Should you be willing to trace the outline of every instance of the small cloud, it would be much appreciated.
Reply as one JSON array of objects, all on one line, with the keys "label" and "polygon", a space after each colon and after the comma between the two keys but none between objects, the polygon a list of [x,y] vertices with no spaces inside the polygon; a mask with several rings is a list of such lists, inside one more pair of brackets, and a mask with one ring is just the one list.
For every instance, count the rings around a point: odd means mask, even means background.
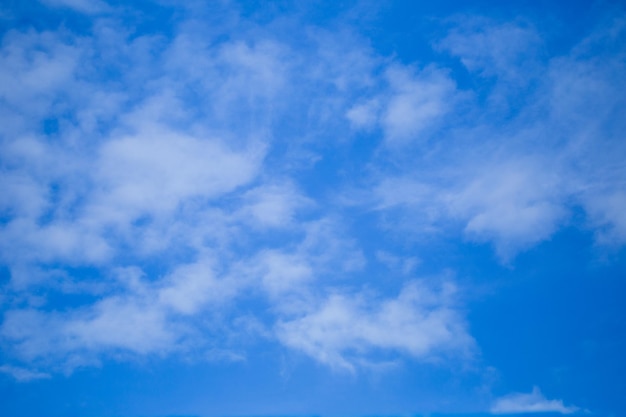
[{"label": "small cloud", "polygon": [[346,116],[352,127],[367,130],[372,129],[378,121],[380,109],[380,105],[379,101],[375,99],[372,99],[364,103],[358,104],[349,109]]},{"label": "small cloud", "polygon": [[580,408],[573,406],[565,406],[562,400],[547,400],[537,386],[533,388],[532,392],[528,394],[524,393],[513,393],[500,398],[496,399],[489,411],[494,414],[507,414],[552,412],[554,413],[569,414],[577,412]]},{"label": "small cloud", "polygon": [[407,258],[396,256],[391,253],[381,250],[377,251],[375,255],[377,260],[391,270],[398,271],[406,275],[412,273],[420,262],[420,259],[413,257],[409,257]]},{"label": "small cloud", "polygon": [[105,2],[98,0],[39,0],[48,6],[52,7],[65,8],[69,8],[82,13],[91,14],[96,14],[108,11],[110,7]]},{"label": "small cloud", "polygon": [[388,69],[386,73],[387,80],[390,85],[392,93],[381,117],[381,124],[384,131],[386,140],[389,145],[404,145],[419,139],[428,128],[432,126],[446,114],[453,107],[456,92],[455,85],[444,72],[431,68],[425,70],[417,74],[406,68],[395,66]]},{"label": "small cloud", "polygon": [[6,365],[2,365],[0,368],[1,373],[9,374],[11,376],[16,380],[20,382],[26,382],[34,380],[43,379],[49,379],[50,375],[46,373],[38,372],[23,368]]},{"label": "small cloud", "polygon": [[229,350],[225,349],[211,349],[206,353],[205,357],[208,361],[215,362],[245,362],[247,358],[244,354]]},{"label": "small cloud", "polygon": [[243,221],[260,228],[268,227],[283,228],[292,227],[295,214],[298,209],[311,203],[308,199],[301,195],[297,189],[289,184],[268,184],[256,188],[247,192],[243,197],[245,203],[239,213]]},{"label": "small cloud", "polygon": [[459,58],[462,64],[470,71],[485,77],[499,77],[510,82],[522,83],[531,74],[535,74],[531,70],[538,49],[541,45],[541,38],[533,27],[525,26],[518,23],[509,23],[499,24],[483,18],[467,18],[459,27],[452,29],[447,37],[437,44],[437,48],[446,51]]}]

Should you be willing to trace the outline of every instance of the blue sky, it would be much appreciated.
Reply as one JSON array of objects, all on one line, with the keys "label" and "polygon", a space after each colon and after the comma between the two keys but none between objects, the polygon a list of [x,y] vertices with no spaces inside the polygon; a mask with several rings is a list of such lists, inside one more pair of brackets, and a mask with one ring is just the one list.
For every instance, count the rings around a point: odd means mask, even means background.
[{"label": "blue sky", "polygon": [[626,10],[618,1],[540,2],[296,1],[168,1],[41,0],[3,2],[0,13],[0,416],[395,416],[582,415],[610,417],[626,414],[626,251]]}]

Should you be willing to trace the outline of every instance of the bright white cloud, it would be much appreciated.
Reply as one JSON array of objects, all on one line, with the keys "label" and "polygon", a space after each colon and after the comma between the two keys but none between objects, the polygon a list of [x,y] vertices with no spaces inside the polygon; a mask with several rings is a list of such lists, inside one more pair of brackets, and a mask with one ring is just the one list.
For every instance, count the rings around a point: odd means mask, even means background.
[{"label": "bright white cloud", "polygon": [[558,173],[549,172],[535,160],[521,160],[495,162],[485,161],[479,166],[459,166],[459,174],[451,180],[432,183],[411,177],[387,178],[382,180],[375,190],[378,207],[382,212],[399,209],[415,213],[410,225],[400,225],[423,234],[460,225],[467,239],[493,243],[497,253],[503,261],[507,261],[520,251],[550,237],[568,217],[568,209],[565,201],[567,191],[560,181]]},{"label": "bright white cloud", "polygon": [[439,289],[424,281],[408,282],[396,298],[376,298],[366,293],[348,294],[332,293],[317,306],[304,314],[278,323],[276,331],[280,340],[287,345],[300,350],[323,363],[352,371],[359,362],[365,360],[373,353],[391,351],[401,352],[422,360],[433,360],[447,351],[466,356],[473,347],[473,340],[468,334],[463,319],[455,309],[454,293],[456,289],[451,283],[444,283]]},{"label": "bright white cloud", "polygon": [[507,259],[513,254],[551,236],[567,215],[562,196],[563,190],[557,175],[534,161],[518,160],[496,165],[488,165],[457,193],[449,196],[447,202],[450,206],[453,214],[461,217],[465,222],[465,232],[472,238],[493,241],[501,258]]},{"label": "bright white cloud", "polygon": [[562,400],[549,400],[544,397],[538,387],[533,387],[532,393],[515,393],[496,399],[490,409],[491,413],[498,414],[544,413],[548,412],[566,414],[574,413],[580,410],[577,406],[565,406]]},{"label": "bright white cloud", "polygon": [[96,183],[98,188],[92,205],[87,211],[95,211],[97,216],[106,219],[120,217],[126,223],[140,215],[168,213],[175,209],[183,200],[195,197],[209,199],[232,190],[252,179],[259,165],[260,155],[233,152],[216,140],[194,138],[170,131],[164,126],[153,126],[138,135],[107,141],[100,150],[100,156],[96,170]]}]

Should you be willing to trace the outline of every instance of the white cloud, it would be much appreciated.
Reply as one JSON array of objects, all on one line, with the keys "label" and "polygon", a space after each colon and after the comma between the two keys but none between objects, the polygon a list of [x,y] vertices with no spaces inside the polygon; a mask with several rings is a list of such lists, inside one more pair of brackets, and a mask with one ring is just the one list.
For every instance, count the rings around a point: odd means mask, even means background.
[{"label": "white cloud", "polygon": [[264,136],[276,116],[286,110],[287,97],[292,93],[294,72],[293,64],[297,62],[297,58],[286,43],[272,41],[270,37],[259,37],[251,36],[243,40],[213,44],[210,37],[204,33],[198,34],[192,24],[190,29],[181,31],[171,43],[163,54],[165,65],[170,77],[162,82],[165,88],[184,91],[190,83],[197,86],[201,92],[196,98],[203,107],[187,109],[190,113],[198,113],[211,122],[213,128],[223,128],[233,136],[241,134]]},{"label": "white cloud", "polygon": [[52,32],[33,32],[21,33],[17,31],[9,31],[4,37],[4,44],[0,54],[0,61],[2,65],[0,72],[0,93],[4,100],[19,110],[18,117],[33,114],[43,117],[51,111],[53,101],[72,93],[64,91],[67,85],[73,81],[82,54],[81,45],[72,45],[64,40],[60,34]]},{"label": "white cloud", "polygon": [[[385,355],[404,355],[431,361],[445,354],[461,357],[474,345],[449,290],[421,282],[410,282],[417,260],[379,249],[375,256],[406,284],[397,297],[374,296],[378,283],[369,273],[359,214],[374,209],[403,232],[445,230],[482,242],[492,242],[503,260],[553,235],[567,220],[571,206],[582,205],[600,241],[625,241],[622,125],[607,122],[624,107],[618,81],[624,67],[616,59],[588,63],[582,53],[546,63],[529,105],[510,113],[457,87],[447,68],[399,63],[373,53],[365,42],[347,32],[338,35],[309,27],[296,39],[236,18],[237,37],[222,36],[234,27],[209,27],[200,21],[182,22],[171,40],[160,36],[141,36],[109,19],[96,19],[91,33],[75,36],[69,31],[7,31],[0,52],[0,189],[0,253],[12,276],[3,298],[6,308],[0,334],[15,357],[44,364],[86,364],[110,354],[164,355],[199,347],[214,357],[242,357],[225,340],[238,318],[239,297],[252,297],[265,308],[251,333],[258,335],[273,327],[282,343],[331,366],[351,369]],[[536,32],[522,25],[468,26],[451,32],[441,46],[462,59],[470,71],[493,82],[493,93],[507,98],[520,95],[518,71],[535,54]],[[380,136],[381,146],[366,146],[343,166],[350,130]],[[367,184],[361,206],[339,207],[337,194]],[[49,4],[95,13],[105,10],[102,2],[48,0]],[[82,304],[59,310],[47,297],[83,294]],[[94,274],[93,283],[71,269],[85,267]],[[586,116],[585,103],[594,103],[595,116]]]},{"label": "white cloud", "polygon": [[559,182],[559,177],[534,161],[517,160],[497,165],[488,165],[467,183],[458,193],[450,195],[448,202],[454,215],[459,216],[465,221],[465,231],[471,238],[494,241],[499,256],[504,259],[551,236],[568,214],[563,201],[562,193],[568,193]]},{"label": "white cloud", "polygon": [[480,166],[474,166],[472,161],[467,165],[459,164],[457,173],[446,181],[437,180],[432,182],[409,177],[386,177],[376,186],[374,194],[378,208],[382,212],[399,209],[412,212],[411,225],[399,225],[421,234],[444,230],[450,231],[460,225],[467,239],[493,243],[500,259],[506,262],[522,250],[550,237],[568,218],[568,207],[565,201],[568,191],[558,172],[552,172],[541,165],[548,163],[521,157],[517,160],[481,161]]},{"label": "white cloud", "polygon": [[40,183],[33,178],[15,173],[6,173],[0,176],[0,187],[4,191],[0,197],[0,206],[3,212],[10,213],[14,216],[18,211],[22,216],[29,217],[35,216],[44,211],[48,204],[47,194],[48,190]]},{"label": "white cloud", "polygon": [[626,193],[619,191],[607,191],[609,192],[596,194],[592,192],[585,196],[585,202],[587,210],[590,216],[591,222],[596,231],[596,235],[600,243],[616,246],[622,245],[626,240]]},{"label": "white cloud", "polygon": [[496,399],[490,409],[491,413],[498,414],[510,414],[533,413],[553,412],[554,413],[569,414],[574,413],[580,410],[577,406],[565,406],[562,400],[549,400],[544,397],[538,387],[533,387],[532,393],[513,393],[500,398]]},{"label": "white cloud", "polygon": [[273,248],[262,248],[249,258],[240,259],[234,263],[230,275],[238,282],[246,282],[249,287],[260,291],[271,301],[271,309],[279,317],[308,310],[318,297],[321,289],[332,286],[357,274],[363,270],[365,260],[362,253],[352,240],[343,235],[341,226],[333,219],[327,218],[293,225],[290,231],[298,237],[292,244]]},{"label": "white cloud", "polygon": [[68,350],[83,349],[96,351],[110,349],[123,349],[140,354],[171,350],[177,343],[177,335],[168,322],[163,310],[149,299],[145,300],[139,297],[129,296],[113,296],[99,301],[87,312],[77,317],[65,321],[59,333],[69,339]]},{"label": "white cloud", "polygon": [[42,379],[48,379],[51,377],[49,374],[18,367],[7,365],[2,365],[0,368],[0,372],[8,374],[20,382],[25,382]]},{"label": "white cloud", "polygon": [[556,137],[566,136],[563,153],[570,165],[568,173],[571,188],[577,202],[587,213],[589,227],[595,231],[599,243],[620,246],[626,242],[626,203],[623,192],[626,176],[623,161],[626,150],[623,132],[626,128],[626,118],[620,116],[626,105],[626,100],[620,91],[626,88],[626,80],[623,76],[626,66],[622,61],[610,55],[590,56],[590,48],[604,49],[626,34],[626,23],[616,22],[603,31],[597,31],[574,48],[571,54],[552,61],[549,70],[550,129]]},{"label": "white cloud", "polygon": [[213,262],[203,260],[192,264],[180,266],[164,279],[157,293],[158,304],[171,308],[176,312],[188,315],[196,314],[208,305],[214,308],[219,307],[233,299],[241,289],[248,285],[244,281],[231,278],[219,278],[215,276]]},{"label": "white cloud", "polygon": [[80,363],[94,363],[103,353],[119,351],[124,351],[142,355],[168,352],[176,349],[178,333],[166,323],[166,317],[162,309],[146,300],[133,296],[112,296],[101,300],[89,308],[63,313],[45,312],[32,309],[6,311],[1,333],[5,340],[11,341],[16,355],[23,360],[42,364],[55,370],[71,370],[72,363],[81,357]]},{"label": "white cloud", "polygon": [[404,274],[408,275],[412,273],[416,267],[421,262],[418,258],[413,256],[409,257],[402,257],[396,256],[386,251],[378,250],[375,255],[377,260],[387,266],[391,270],[398,270]]},{"label": "white cloud", "polygon": [[94,14],[104,12],[110,10],[110,8],[106,2],[99,0],[39,0],[43,3],[49,6],[54,7],[64,7],[76,10],[76,11],[89,14]]},{"label": "white cloud", "polygon": [[262,284],[265,290],[272,296],[279,298],[289,293],[296,293],[300,292],[302,287],[310,283],[313,278],[313,271],[311,267],[308,263],[305,256],[294,254],[288,254],[275,251],[263,251],[252,264],[258,264],[258,272],[262,278]]},{"label": "white cloud", "polygon": [[458,99],[455,95],[456,91],[454,83],[442,70],[432,67],[428,67],[419,71],[409,66],[394,64],[385,68],[384,79],[379,81],[383,86],[377,95],[351,106],[345,114],[353,128],[371,130],[374,126],[379,126],[384,134],[386,145],[393,147],[399,147],[416,142],[424,142],[428,135],[428,129],[433,128],[448,113],[453,109]]},{"label": "white cloud", "polygon": [[[485,91],[471,91],[489,98],[483,101],[459,91],[449,93],[464,98],[447,127],[440,126],[437,144],[421,148],[419,152],[400,154],[391,170],[380,169],[372,178],[374,193],[361,198],[365,206],[375,206],[384,220],[384,226],[412,232],[417,238],[435,232],[449,236],[461,231],[468,240],[492,243],[501,261],[509,262],[520,252],[552,237],[565,224],[594,230],[599,243],[618,246],[624,243],[624,200],[621,194],[626,178],[623,161],[626,151],[623,139],[625,117],[614,117],[624,109],[624,96],[617,93],[624,84],[624,65],[612,55],[590,58],[585,40],[568,54],[550,59],[540,56],[540,39],[534,29],[518,22],[501,25],[489,21],[469,19],[469,23],[451,31],[449,36],[439,46],[461,57],[471,71],[493,80],[483,85]],[[595,34],[592,38],[601,44],[615,42],[616,34],[625,32],[618,23],[609,34]],[[586,214],[584,223],[574,219],[570,214],[581,208]],[[527,80],[520,79],[519,74],[529,75]]]},{"label": "white cloud", "polygon": [[[17,165],[10,164],[12,169],[21,163],[33,163],[30,167],[40,182],[44,173],[50,174],[50,162],[55,160],[57,153],[39,134],[39,128],[48,118],[53,119],[74,109],[74,102],[81,102],[81,97],[88,96],[92,89],[87,85],[76,86],[76,78],[84,56],[88,51],[88,42],[81,39],[68,39],[59,32],[45,31],[40,32],[34,31],[20,32],[15,29],[4,33],[2,47],[0,51],[0,113],[0,133],[3,139],[0,143],[7,158]],[[52,155],[47,153],[53,149]]]},{"label": "white cloud", "polygon": [[308,68],[305,74],[315,81],[314,87],[319,87],[319,82],[326,86],[332,86],[334,90],[339,92],[338,98],[332,94],[332,90],[325,90],[327,97],[319,97],[324,103],[332,106],[333,102],[345,96],[351,97],[354,92],[359,91],[363,88],[371,87],[377,83],[374,73],[380,63],[380,57],[376,56],[369,47],[368,42],[358,37],[348,28],[338,28],[338,30],[325,30],[318,27],[309,29],[309,34],[315,46],[311,60],[306,59]]},{"label": "white cloud", "polygon": [[386,139],[390,145],[400,145],[409,142],[423,140],[423,132],[430,127],[453,108],[455,87],[453,81],[442,72],[436,69],[428,68],[415,75],[407,68],[397,67],[392,67],[387,70],[386,76],[391,89],[391,95],[382,116],[382,126],[384,130]]},{"label": "white cloud", "polygon": [[371,99],[363,103],[358,104],[349,109],[346,115],[347,119],[349,120],[353,127],[361,129],[370,129],[377,125],[379,121],[380,104],[378,99]]},{"label": "white cloud", "polygon": [[257,171],[260,157],[252,152],[244,153],[233,152],[216,140],[196,138],[169,131],[167,127],[156,125],[141,131],[139,135],[107,141],[100,150],[100,157],[96,170],[96,182],[98,187],[92,206],[88,210],[105,219],[119,217],[126,223],[139,215],[168,213],[175,209],[185,199],[196,197],[209,199],[230,191],[251,180]]},{"label": "white cloud", "polygon": [[47,262],[62,261],[72,263],[89,263],[98,264],[109,259],[112,251],[110,244],[83,224],[64,221],[58,221],[51,224],[40,226],[30,219],[15,219],[2,230],[3,237],[13,243],[9,245],[4,241],[1,247],[5,247],[5,254],[10,256],[14,262],[42,261]]},{"label": "white cloud", "polygon": [[453,284],[445,281],[439,289],[424,281],[414,281],[407,283],[396,298],[376,298],[367,293],[353,294],[332,293],[315,307],[302,315],[280,321],[276,328],[279,339],[286,345],[299,350],[321,362],[337,368],[353,371],[358,363],[378,353],[402,353],[423,360],[434,360],[440,355],[450,352],[464,356],[472,350],[474,342],[467,332],[465,324],[455,307],[454,294],[456,290]]},{"label": "white cloud", "polygon": [[[173,270],[164,276],[148,276],[138,267],[121,268],[113,272],[113,279],[102,283],[103,287],[92,291],[93,302],[60,311],[50,311],[44,301],[26,308],[14,307],[5,311],[0,331],[3,340],[12,345],[12,353],[23,361],[29,361],[56,370],[70,371],[75,367],[97,363],[103,357],[122,355],[155,355],[184,354],[195,349],[218,350],[223,357],[241,356],[236,346],[232,351],[228,341],[232,334],[240,331],[258,333],[238,318],[237,300],[241,297],[264,295],[274,320],[306,311],[316,302],[318,290],[358,268],[359,256],[349,242],[342,241],[329,226],[333,224],[327,221],[304,226],[304,237],[293,250],[279,249],[267,249],[230,259],[228,251],[203,249],[205,255],[190,263],[178,262]],[[332,274],[332,280],[325,284],[320,278]],[[233,323],[223,322],[231,313],[235,319]],[[86,291],[75,286],[61,291]]]},{"label": "white cloud", "polygon": [[285,59],[284,52],[281,44],[265,40],[251,45],[240,42],[225,45],[220,51],[220,60],[224,66],[230,70],[226,77],[226,82],[221,88],[223,92],[233,97],[239,95],[249,99],[251,97],[271,98],[276,96],[285,85],[287,70],[290,60]]},{"label": "white cloud", "polygon": [[247,191],[243,196],[243,207],[239,210],[238,214],[243,222],[249,222],[251,225],[260,227],[285,228],[293,227],[294,219],[297,211],[303,207],[311,205],[312,201],[303,196],[292,184],[266,184]]},{"label": "white cloud", "polygon": [[541,37],[534,27],[521,20],[503,23],[490,20],[486,18],[465,16],[456,20],[457,26],[451,28],[446,37],[437,43],[438,48],[449,51],[451,55],[457,57],[468,70],[483,77],[495,78],[499,81],[491,93],[491,104],[500,104],[498,100],[504,100],[507,95],[516,94],[516,90],[529,85],[541,74],[540,68],[542,41]]},{"label": "white cloud", "polygon": [[[101,146],[96,156],[87,155],[82,163],[74,162],[79,156],[52,148],[49,153],[31,151],[23,160],[15,171],[3,174],[1,181],[9,183],[7,198],[2,198],[2,204],[13,217],[0,231],[4,237],[0,243],[5,249],[6,257],[16,261],[38,260],[48,262],[59,260],[74,263],[101,263],[115,255],[115,238],[131,241],[144,235],[132,232],[134,222],[143,219],[150,221],[173,222],[171,216],[183,205],[191,202],[204,204],[249,182],[257,175],[264,153],[262,149],[231,150],[219,141],[209,138],[200,139],[161,127],[145,128],[137,135],[114,138]],[[160,248],[167,247],[170,237],[161,234]],[[139,253],[160,245],[138,245]],[[269,210],[264,211],[265,216],[271,216]]]},{"label": "white cloud", "polygon": [[51,360],[55,363],[54,368],[71,368],[73,363],[91,363],[107,353],[126,352],[138,355],[162,354],[186,350],[189,346],[203,343],[202,338],[196,337],[195,342],[188,342],[185,338],[202,328],[192,320],[184,320],[184,317],[209,317],[200,313],[207,310],[215,311],[232,299],[240,288],[240,283],[227,279],[217,278],[210,262],[205,260],[181,266],[162,279],[150,282],[139,268],[124,268],[116,271],[116,279],[119,285],[109,284],[109,294],[102,297],[90,305],[56,312],[33,309],[6,310],[0,332],[4,339],[12,342],[18,356],[23,360],[36,361],[51,367]]}]

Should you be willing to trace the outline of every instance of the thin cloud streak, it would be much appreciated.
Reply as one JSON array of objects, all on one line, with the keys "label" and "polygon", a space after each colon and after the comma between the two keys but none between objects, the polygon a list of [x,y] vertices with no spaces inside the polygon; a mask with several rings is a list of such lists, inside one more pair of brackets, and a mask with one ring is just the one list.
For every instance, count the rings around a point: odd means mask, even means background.
[{"label": "thin cloud streak", "polygon": [[580,408],[573,406],[565,406],[562,400],[547,400],[537,386],[533,388],[532,392],[528,394],[524,393],[515,393],[496,399],[493,404],[490,411],[494,414],[511,414],[534,413],[550,413],[571,414],[580,411]]}]

